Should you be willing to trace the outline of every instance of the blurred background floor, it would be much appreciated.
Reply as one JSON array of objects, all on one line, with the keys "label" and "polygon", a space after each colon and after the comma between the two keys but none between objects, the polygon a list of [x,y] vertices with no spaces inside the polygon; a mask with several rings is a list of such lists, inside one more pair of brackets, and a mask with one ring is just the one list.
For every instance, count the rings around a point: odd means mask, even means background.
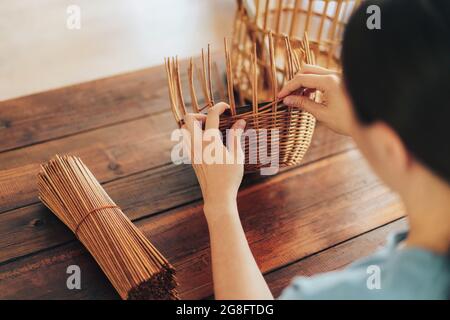
[{"label": "blurred background floor", "polygon": [[[232,21],[236,4],[234,0],[38,0],[0,1],[0,101],[16,97],[152,66],[162,64],[165,56],[178,54],[181,58],[199,54],[199,49],[210,43],[217,50],[222,49],[223,36],[231,36]],[[77,5],[81,10],[81,29],[69,30],[66,23],[68,17],[67,8],[71,5]]]}]

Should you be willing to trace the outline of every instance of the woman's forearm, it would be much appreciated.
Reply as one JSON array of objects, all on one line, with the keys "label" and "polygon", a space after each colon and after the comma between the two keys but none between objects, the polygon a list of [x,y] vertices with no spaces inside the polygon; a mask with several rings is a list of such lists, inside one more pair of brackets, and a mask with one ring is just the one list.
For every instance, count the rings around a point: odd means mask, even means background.
[{"label": "woman's forearm", "polygon": [[213,207],[209,207],[205,206],[205,212],[207,216],[215,218],[208,220],[211,244],[211,249],[214,289],[216,299],[274,299],[258,267],[250,249],[241,224],[237,210],[237,206],[234,202],[233,204]]},{"label": "woman's forearm", "polygon": [[[227,145],[230,141],[233,148],[223,145],[221,139],[215,140],[220,142],[219,146],[215,143],[214,148],[221,151],[225,159],[233,159],[229,164],[203,161],[203,149],[213,145],[209,135],[212,131],[220,138],[221,133],[219,129],[220,115],[231,107],[226,104],[220,103],[208,109],[208,115],[185,113],[183,129],[187,130],[184,136],[184,143],[196,160],[192,164],[201,188],[205,205],[204,209],[210,232],[212,264],[215,295],[217,299],[273,299],[271,293],[254,259],[249,247],[239,219],[236,202],[237,194],[244,175],[243,152],[241,145],[241,137],[247,123],[242,119],[236,121],[228,132]],[[194,155],[201,155],[200,160],[198,158]],[[208,137],[204,131],[208,130]]]}]

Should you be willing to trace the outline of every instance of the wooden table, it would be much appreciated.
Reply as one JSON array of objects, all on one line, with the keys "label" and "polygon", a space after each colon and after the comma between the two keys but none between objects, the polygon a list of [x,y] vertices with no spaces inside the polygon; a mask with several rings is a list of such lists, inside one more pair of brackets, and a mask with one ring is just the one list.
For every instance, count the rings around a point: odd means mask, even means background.
[{"label": "wooden table", "polygon": [[[202,209],[201,193],[192,170],[188,165],[175,166],[170,160],[170,133],[176,127],[170,111],[163,66],[135,72],[2,102],[0,108],[0,299],[110,299],[118,296],[94,261],[69,230],[40,203],[37,197],[36,176],[40,164],[59,152],[79,155],[91,169],[114,200],[177,269],[182,299],[204,299],[213,295],[208,232]],[[387,233],[405,227],[404,212],[397,198],[375,178],[350,139],[334,134],[320,125],[316,130],[311,148],[300,166],[283,169],[277,176],[265,177],[250,175],[246,177],[238,199],[241,218],[252,250],[274,294],[278,295],[294,275],[310,275],[343,267],[356,259],[371,253],[384,242]],[[76,264],[82,268],[82,290],[67,290],[67,266]]]}]

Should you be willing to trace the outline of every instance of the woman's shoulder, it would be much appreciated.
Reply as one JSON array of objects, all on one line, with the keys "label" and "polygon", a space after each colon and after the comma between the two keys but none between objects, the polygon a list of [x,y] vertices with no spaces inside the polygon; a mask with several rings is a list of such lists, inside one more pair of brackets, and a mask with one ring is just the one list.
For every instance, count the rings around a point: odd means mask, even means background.
[{"label": "woman's shoulder", "polygon": [[311,277],[295,277],[290,286],[283,291],[280,299],[448,299],[450,284],[450,262],[449,257],[418,248],[406,248],[398,249],[398,243],[406,237],[406,233],[398,233],[390,236],[385,247],[369,257],[359,260],[343,270],[326,273]]}]

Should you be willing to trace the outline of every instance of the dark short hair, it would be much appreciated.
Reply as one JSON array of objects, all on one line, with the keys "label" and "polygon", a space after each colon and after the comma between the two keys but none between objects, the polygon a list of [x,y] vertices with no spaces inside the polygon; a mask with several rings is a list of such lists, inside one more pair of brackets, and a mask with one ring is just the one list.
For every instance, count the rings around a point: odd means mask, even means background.
[{"label": "dark short hair", "polygon": [[[351,18],[345,31],[342,54],[344,81],[354,106],[356,115],[363,124],[369,124],[379,121],[386,123],[399,135],[408,150],[415,158],[450,183],[450,0],[369,0],[364,2]],[[366,8],[371,5],[378,5],[381,10],[381,29],[370,30],[367,26],[368,13]]]}]

